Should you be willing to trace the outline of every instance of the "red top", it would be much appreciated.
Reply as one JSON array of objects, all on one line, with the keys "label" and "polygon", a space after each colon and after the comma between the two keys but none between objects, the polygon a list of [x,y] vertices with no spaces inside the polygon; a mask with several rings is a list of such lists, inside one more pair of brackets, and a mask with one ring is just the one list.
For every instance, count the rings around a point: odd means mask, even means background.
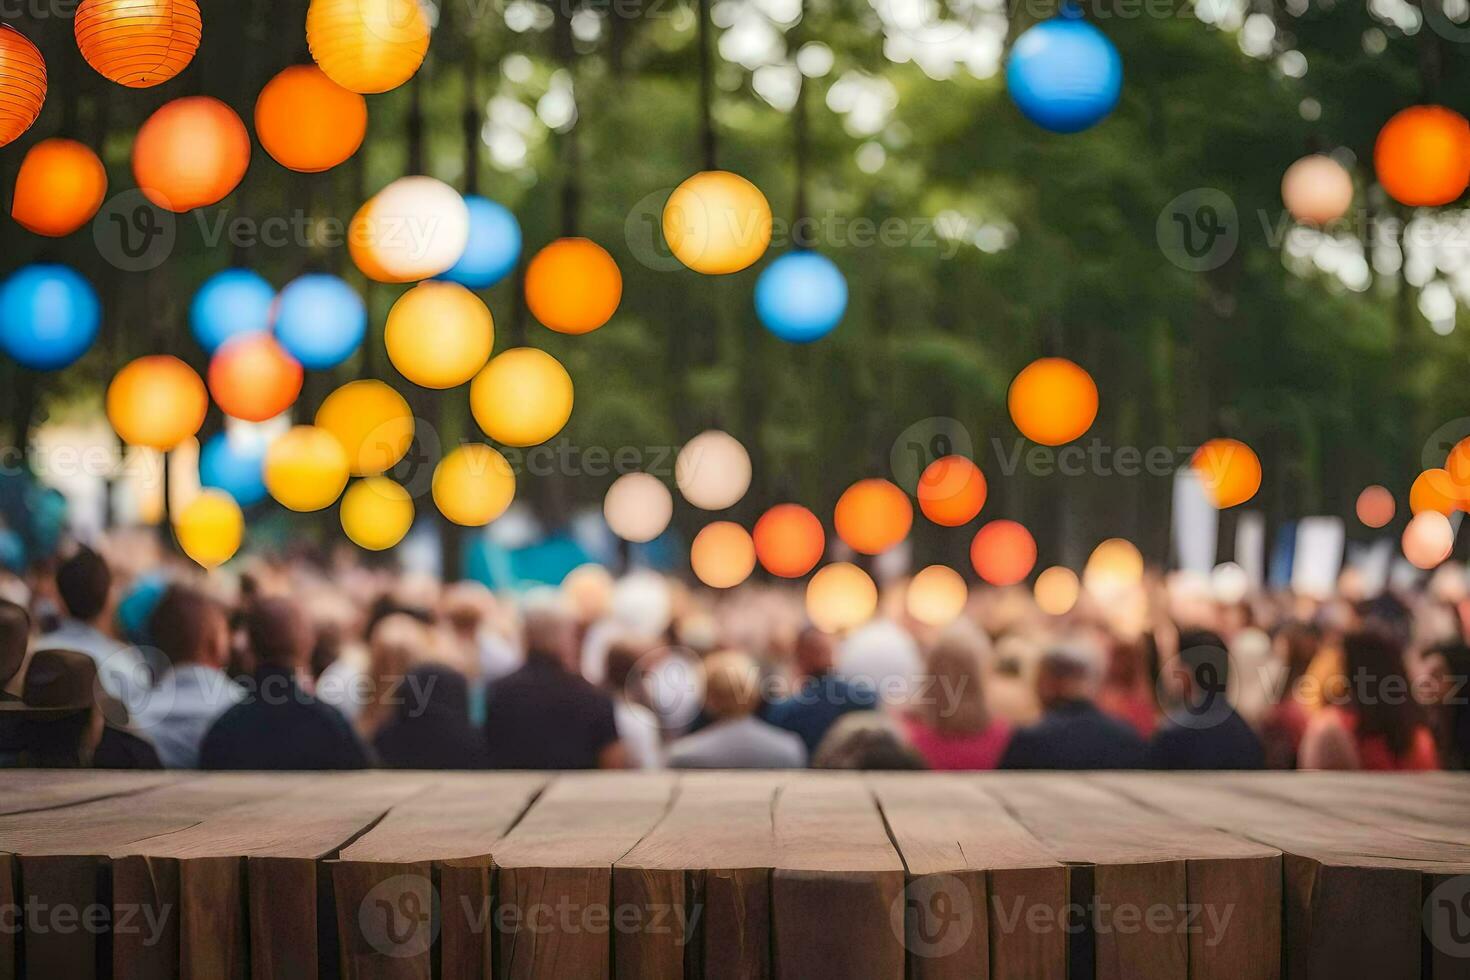
[{"label": "red top", "polygon": [[1417,725],[1411,745],[1403,756],[1395,757],[1383,736],[1359,737],[1356,731],[1359,718],[1354,714],[1343,709],[1327,708],[1352,738],[1357,748],[1361,769],[1372,771],[1421,771],[1436,770],[1440,768],[1437,749],[1432,734],[1426,725]]},{"label": "red top", "polygon": [[941,734],[920,719],[909,716],[903,720],[906,737],[932,770],[989,770],[997,768],[1010,740],[1011,730],[1003,722],[993,721],[980,732],[964,735]]}]

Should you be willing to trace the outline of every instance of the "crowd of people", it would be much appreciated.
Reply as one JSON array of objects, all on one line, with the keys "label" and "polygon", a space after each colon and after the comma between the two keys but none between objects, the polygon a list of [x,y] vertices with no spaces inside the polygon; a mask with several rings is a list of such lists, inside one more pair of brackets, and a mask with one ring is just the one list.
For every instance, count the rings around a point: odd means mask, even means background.
[{"label": "crowd of people", "polygon": [[1043,613],[1026,587],[974,590],[963,616],[944,626],[925,625],[906,615],[902,581],[888,584],[872,621],[838,636],[807,623],[799,588],[766,582],[716,594],[649,571],[613,575],[585,565],[559,585],[501,596],[474,582],[449,583],[359,565],[249,560],[242,572],[205,577],[170,565],[139,539],[81,548],[29,576],[0,579],[0,766],[235,770],[709,768],[986,769],[1463,769],[1470,765],[1470,606],[1465,569],[1444,569],[1414,594],[1355,595],[1350,580],[1331,598],[1258,591],[1224,597],[1205,578],[1154,574],[1103,597],[1086,594],[1063,616]]}]

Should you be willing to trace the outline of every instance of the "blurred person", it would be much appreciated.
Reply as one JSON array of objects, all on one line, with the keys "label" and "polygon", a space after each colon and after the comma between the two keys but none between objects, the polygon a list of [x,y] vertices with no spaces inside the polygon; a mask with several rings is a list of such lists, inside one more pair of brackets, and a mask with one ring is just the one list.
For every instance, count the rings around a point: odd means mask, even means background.
[{"label": "blurred person", "polygon": [[1054,646],[1043,655],[1037,672],[1037,695],[1043,710],[1041,721],[1015,731],[1001,761],[1001,769],[1142,769],[1146,762],[1146,745],[1133,728],[1101,712],[1094,701],[1100,673],[1095,652],[1075,643]]},{"label": "blurred person", "polygon": [[0,755],[11,765],[42,768],[157,769],[163,766],[150,741],[127,728],[127,710],[101,687],[96,661],[86,654],[74,651],[52,649],[35,651],[25,666],[21,700],[0,703]]},{"label": "blurred person", "polygon": [[1185,631],[1180,638],[1180,652],[1168,668],[1175,673],[1174,683],[1181,694],[1181,704],[1170,707],[1149,745],[1149,765],[1157,770],[1256,770],[1264,766],[1264,752],[1258,736],[1232,705],[1228,695],[1232,669],[1231,658],[1220,635],[1204,631]]},{"label": "blurred person", "polygon": [[1446,769],[1461,771],[1470,769],[1470,646],[1459,642],[1438,645],[1426,652],[1427,667],[1429,675],[1427,706],[1430,716],[1430,726],[1435,735],[1441,762]]},{"label": "blurred person", "polygon": [[1003,722],[992,718],[986,705],[982,676],[983,643],[975,634],[955,631],[943,636],[929,652],[922,687],[910,711],[903,716],[903,727],[908,741],[932,770],[989,770],[997,767],[1010,739],[1011,729]]},{"label": "blurred person", "polygon": [[1345,637],[1342,650],[1344,667],[1342,696],[1323,708],[1310,722],[1300,748],[1300,767],[1306,769],[1363,770],[1431,770],[1440,767],[1436,745],[1405,675],[1403,647],[1398,635],[1381,629],[1382,620],[1365,617],[1365,622],[1379,622],[1379,626],[1357,630]]},{"label": "blurred person", "polygon": [[444,665],[426,664],[412,668],[396,687],[392,700],[393,714],[378,730],[372,743],[379,762],[384,768],[426,770],[475,770],[487,768],[489,760],[482,738],[469,716],[469,683],[459,671]]},{"label": "blurred person", "polygon": [[29,653],[31,626],[30,616],[23,606],[11,601],[0,599],[0,701],[21,701],[18,682]]},{"label": "blurred person", "polygon": [[1034,723],[1040,716],[1040,706],[1037,700],[1035,682],[1035,665],[1040,657],[1040,651],[1031,638],[1015,633],[1000,636],[995,643],[994,652],[987,667],[988,674],[984,686],[988,708],[993,716],[1007,723],[1013,728]]},{"label": "blurred person", "polygon": [[760,668],[748,654],[734,651],[712,654],[704,661],[705,683],[705,712],[711,720],[703,729],[679,739],[669,747],[667,759],[670,769],[722,769],[751,768],[780,769],[805,767],[808,753],[799,737],[760,720],[754,714],[760,702]]},{"label": "blurred person", "polygon": [[254,603],[245,620],[249,648],[257,665],[246,697],[222,714],[208,730],[200,750],[200,768],[227,770],[315,770],[360,769],[370,765],[369,753],[345,717],[337,709],[314,696],[308,667],[316,638],[306,615],[290,598],[263,598]]},{"label": "blurred person", "polygon": [[925,770],[926,766],[922,755],[906,742],[887,713],[874,710],[851,712],[842,716],[829,730],[812,758],[812,768],[831,770],[885,771]]},{"label": "blurred person", "polygon": [[444,590],[441,610],[449,631],[449,640],[457,649],[460,668],[471,683],[470,715],[477,725],[484,722],[484,693],[486,684],[510,674],[522,665],[523,658],[517,646],[490,625],[496,617],[498,603],[488,588],[479,582],[465,581],[452,584]]},{"label": "blurred person", "polygon": [[134,720],[135,726],[152,740],[165,767],[197,769],[201,742],[216,719],[245,696],[244,691],[223,672],[230,656],[228,619],[224,609],[200,591],[184,585],[172,585],[154,609],[148,626],[151,637],[168,661],[168,667]]},{"label": "blurred person", "polygon": [[1140,637],[1135,639],[1111,639],[1109,643],[1108,665],[1101,683],[1097,699],[1098,707],[1107,714],[1131,725],[1141,737],[1147,739],[1152,735],[1158,724],[1158,709],[1155,685],[1151,679],[1148,661],[1149,653],[1145,639]]},{"label": "blurred person", "polygon": [[1263,631],[1253,626],[1247,626],[1235,632],[1226,642],[1231,665],[1228,695],[1231,705],[1252,729],[1259,730],[1278,700],[1284,666],[1274,657],[1271,638]]},{"label": "blurred person", "polygon": [[923,664],[915,637],[893,620],[876,619],[848,634],[839,645],[835,667],[836,673],[850,682],[862,685],[872,690],[881,701],[891,706],[903,705],[907,702],[923,671]]},{"label": "blurred person", "polygon": [[834,673],[835,640],[830,635],[809,625],[797,635],[794,653],[796,687],[790,694],[765,706],[760,715],[769,723],[797,735],[802,741],[808,753],[812,754],[835,722],[849,712],[873,710],[877,705],[877,696],[867,684],[849,680]]},{"label": "blurred person", "polygon": [[56,629],[40,637],[35,644],[35,650],[56,649],[77,651],[91,657],[97,664],[100,681],[108,694],[126,704],[138,703],[152,684],[150,672],[138,651],[114,639],[108,631],[113,607],[113,575],[105,559],[95,551],[84,546],[57,567],[55,584],[64,615]]},{"label": "blurred person", "polygon": [[561,770],[625,768],[629,757],[619,737],[612,698],[576,673],[576,625],[561,609],[549,604],[528,608],[524,620],[526,657],[522,667],[486,687],[483,733],[492,768]]},{"label": "blurred person", "polygon": [[662,748],[659,721],[643,700],[643,679],[640,661],[646,652],[641,646],[620,640],[610,646],[605,663],[606,675],[602,686],[613,700],[616,725],[620,739],[626,750],[629,769],[657,769],[662,767]]},{"label": "blurred person", "polygon": [[413,664],[426,657],[430,644],[430,632],[418,618],[404,613],[391,613],[375,622],[368,636],[368,665],[358,690],[353,693],[353,698],[360,698],[360,707],[353,719],[354,728],[365,742],[372,743],[380,729],[398,713],[398,694]]},{"label": "blurred person", "polygon": [[1272,655],[1278,666],[1274,702],[1261,721],[1260,729],[1266,769],[1296,769],[1300,744],[1308,725],[1313,707],[1305,695],[1303,681],[1322,644],[1322,632],[1314,623],[1291,622],[1282,626],[1272,640]]}]

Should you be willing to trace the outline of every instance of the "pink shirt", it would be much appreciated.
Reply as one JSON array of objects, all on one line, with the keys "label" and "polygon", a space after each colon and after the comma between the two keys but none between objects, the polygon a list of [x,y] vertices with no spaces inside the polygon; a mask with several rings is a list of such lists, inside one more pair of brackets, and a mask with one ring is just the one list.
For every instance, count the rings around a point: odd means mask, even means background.
[{"label": "pink shirt", "polygon": [[940,733],[919,719],[907,716],[904,720],[905,733],[911,744],[932,770],[989,770],[997,768],[1011,737],[1011,729],[1001,721],[993,721],[980,732],[959,736]]}]

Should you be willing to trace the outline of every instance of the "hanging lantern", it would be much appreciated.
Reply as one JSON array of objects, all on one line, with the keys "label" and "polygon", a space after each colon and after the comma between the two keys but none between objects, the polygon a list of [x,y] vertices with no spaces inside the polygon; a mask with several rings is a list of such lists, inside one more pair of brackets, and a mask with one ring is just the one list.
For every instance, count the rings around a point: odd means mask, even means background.
[{"label": "hanging lantern", "polygon": [[494,357],[473,380],[470,390],[471,411],[483,431],[491,438],[508,446],[527,447],[549,441],[564,427],[572,412],[574,393],[572,380],[562,364],[549,354],[535,348],[514,348]]},{"label": "hanging lantern", "polygon": [[197,290],[191,302],[189,316],[191,332],[205,350],[213,354],[227,341],[237,336],[268,332],[271,328],[276,292],[265,278],[251,269],[227,269],[210,277]]},{"label": "hanging lantern", "polygon": [[681,493],[690,504],[703,510],[716,511],[731,507],[744,497],[751,483],[752,469],[750,458],[742,443],[724,431],[710,430],[694,437],[681,448],[675,463],[675,481]]},{"label": "hanging lantern", "polygon": [[739,585],[748,579],[755,567],[756,555],[751,535],[735,522],[719,521],[706,526],[696,536],[691,545],[690,558],[692,570],[700,581],[711,588],[728,589]]},{"label": "hanging lantern", "polygon": [[933,565],[925,568],[915,575],[909,584],[905,598],[906,610],[912,618],[923,624],[934,627],[944,627],[956,620],[963,612],[968,600],[968,588],[961,574],[946,566]]},{"label": "hanging lantern", "polygon": [[1388,120],[1379,132],[1374,149],[1374,165],[1379,183],[1388,194],[1400,203],[1413,207],[1431,207],[1445,205],[1458,199],[1470,183],[1470,123],[1462,114],[1441,106],[1421,105],[1404,109]]},{"label": "hanging lantern", "polygon": [[1122,59],[1114,45],[1097,27],[1083,19],[1081,8],[1070,2],[1064,2],[1059,16],[1032,26],[1018,37],[1012,47],[1006,71],[1007,90],[1020,112],[1037,125],[1051,132],[1069,134],[1088,129],[1109,115],[1118,103],[1123,79]]},{"label": "hanging lantern", "polygon": [[621,539],[635,543],[645,543],[654,539],[664,532],[672,518],[673,500],[668,488],[657,478],[647,473],[628,473],[615,480],[605,495],[603,507],[604,517],[611,531]]},{"label": "hanging lantern", "polygon": [[138,130],[132,150],[132,169],[139,188],[148,200],[164,209],[180,213],[214,204],[229,195],[246,175],[252,146],[246,128],[234,111],[217,99],[205,96],[193,96],[170,101],[153,113]]},{"label": "hanging lantern", "polygon": [[586,238],[563,238],[549,244],[532,259],[526,270],[524,290],[528,309],[541,324],[558,333],[577,335],[588,333],[604,325],[616,311],[622,296],[622,277],[617,264],[605,249]]},{"label": "hanging lantern", "polygon": [[876,613],[878,596],[875,583],[863,570],[850,563],[838,562],[824,567],[816,573],[808,584],[805,601],[808,616],[814,626],[825,632],[836,633],[855,628],[867,622]]},{"label": "hanging lantern", "polygon": [[251,506],[264,500],[268,494],[264,481],[263,467],[268,441],[264,436],[254,432],[228,431],[219,433],[207,441],[201,449],[199,460],[199,479],[201,487],[221,489],[243,507]]},{"label": "hanging lantern", "polygon": [[244,535],[244,520],[239,504],[226,492],[216,489],[204,489],[179,514],[174,523],[175,534],[181,548],[187,556],[206,569],[212,569],[231,559],[239,548]]},{"label": "hanging lantern", "polygon": [[95,152],[85,145],[70,139],[53,138],[40,141],[28,151],[17,174],[11,215],[20,225],[33,233],[49,237],[63,237],[81,228],[97,213],[106,195],[107,179],[105,168]]},{"label": "hanging lantern", "polygon": [[483,197],[471,195],[463,198],[469,213],[469,234],[465,250],[453,267],[440,277],[475,290],[493,287],[515,269],[522,247],[521,229],[513,213],[501,204]]},{"label": "hanging lantern", "polygon": [[263,87],[256,101],[254,115],[256,135],[265,151],[284,167],[299,172],[314,173],[328,170],[344,162],[358,150],[366,134],[368,120],[367,105],[363,97],[340,86],[313,65],[295,65],[282,70]]},{"label": "hanging lantern", "polygon": [[1410,513],[1417,514],[1430,509],[1448,516],[1461,508],[1463,503],[1462,496],[1458,491],[1459,485],[1445,468],[1431,468],[1421,472],[1411,485],[1409,496]]},{"label": "hanging lantern", "polygon": [[350,91],[363,94],[381,93],[395,88],[412,78],[422,64],[429,45],[430,27],[427,15],[418,0],[311,0],[306,18],[306,37],[313,59],[334,82]]},{"label": "hanging lantern", "polygon": [[392,480],[382,477],[371,477],[354,483],[343,496],[340,511],[340,522],[347,537],[364,550],[379,551],[393,547],[404,538],[412,526],[414,515],[414,503],[406,489]]},{"label": "hanging lantern", "polygon": [[1137,547],[1125,539],[1114,538],[1103,541],[1094,549],[1085,566],[1082,578],[1083,584],[1090,596],[1105,605],[1118,601],[1141,583],[1144,570],[1144,560]]},{"label": "hanging lantern", "polygon": [[1021,582],[1029,575],[1035,564],[1037,553],[1035,541],[1029,531],[1019,523],[1008,520],[995,520],[981,527],[972,541],[971,550],[972,565],[983,580],[994,586],[1007,586]]},{"label": "hanging lantern", "polygon": [[1405,558],[1416,567],[1425,570],[1434,568],[1449,558],[1454,546],[1454,529],[1448,518],[1438,511],[1425,510],[1414,516],[1407,525],[1402,537],[1402,547]]},{"label": "hanging lantern", "polygon": [[346,454],[339,442],[329,433],[315,426],[301,425],[290,429],[270,444],[264,462],[264,479],[270,495],[288,509],[299,512],[318,511],[331,505],[342,493],[348,481],[348,462]]},{"label": "hanging lantern", "polygon": [[207,376],[210,393],[223,412],[234,418],[258,422],[276,417],[291,407],[300,394],[304,379],[303,367],[269,334],[250,334],[237,337],[224,344],[210,361]]},{"label": "hanging lantern", "polygon": [[59,370],[75,362],[91,347],[100,329],[101,304],[92,286],[82,275],[67,266],[47,262],[22,267],[0,285],[0,349],[25,367],[39,371]]},{"label": "hanging lantern", "polygon": [[1281,190],[1283,202],[1294,219],[1305,224],[1322,226],[1342,218],[1352,205],[1354,190],[1352,178],[1346,169],[1332,157],[1320,154],[1312,154],[1299,159],[1288,168],[1283,177]]},{"label": "hanging lantern", "polygon": [[139,358],[124,366],[113,378],[106,392],[106,414],[117,435],[127,444],[168,451],[196,434],[204,421],[208,407],[208,396],[204,383],[195,371],[182,361],[170,355],[152,355]]},{"label": "hanging lantern", "polygon": [[924,469],[916,491],[921,511],[931,522],[944,527],[957,527],[968,523],[979,514],[988,496],[988,484],[982,472],[972,461],[962,456],[952,455],[936,459]]},{"label": "hanging lantern", "polygon": [[384,382],[372,378],[347,383],[334,391],[322,402],[315,419],[316,425],[334,435],[347,453],[350,473],[355,476],[371,476],[383,473],[398,463],[411,447],[415,427],[414,419],[409,404],[400,394]]},{"label": "hanging lantern", "polygon": [[839,499],[834,512],[834,525],[839,538],[855,551],[869,555],[877,555],[894,547],[906,538],[912,526],[912,506],[903,491],[887,480],[872,478],[859,481],[848,488]]},{"label": "hanging lantern", "polygon": [[757,556],[762,566],[773,575],[785,578],[798,578],[810,572],[821,559],[825,549],[825,532],[819,519],[809,509],[793,503],[775,505],[764,513],[754,527],[753,538]]},{"label": "hanging lantern", "polygon": [[1085,434],[1096,418],[1099,400],[1096,384],[1086,370],[1069,360],[1055,357],[1037,359],[1023,369],[1013,380],[1008,391],[1008,409],[1017,427],[1026,438],[1043,445],[1058,446],[1071,442]]},{"label": "hanging lantern", "polygon": [[393,181],[365,203],[352,218],[348,231],[348,248],[354,262],[367,278],[383,283],[406,283],[431,279],[451,269],[465,252],[469,235],[469,211],[462,197],[445,183],[426,176],[409,176]]},{"label": "hanging lantern", "polygon": [[444,389],[455,387],[472,379],[487,364],[493,345],[493,318],[483,301],[464,287],[454,283],[432,281],[421,283],[400,296],[389,312],[384,331],[385,345],[389,359],[406,379],[427,388]]},{"label": "hanging lantern", "polygon": [[514,499],[515,475],[505,457],[487,445],[473,443],[464,445],[447,454],[435,468],[432,480],[432,496],[441,513],[451,522],[464,526],[484,526],[502,515]]},{"label": "hanging lantern", "polygon": [[1370,528],[1382,528],[1392,521],[1396,511],[1396,503],[1393,494],[1382,485],[1370,485],[1361,492],[1356,501],[1356,513],[1361,523]]},{"label": "hanging lantern", "polygon": [[21,33],[8,25],[0,24],[0,91],[4,96],[0,101],[0,146],[8,145],[29,129],[39,115],[47,94],[47,76],[45,62],[36,46]]},{"label": "hanging lantern", "polygon": [[1034,597],[1038,607],[1044,613],[1054,616],[1064,616],[1073,609],[1080,595],[1080,584],[1077,575],[1068,568],[1061,566],[1053,566],[1042,571],[1037,577],[1034,587]]},{"label": "hanging lantern", "polygon": [[74,32],[80,52],[91,67],[112,82],[132,88],[152,87],[174,78],[192,61],[202,39],[202,19],[196,0],[83,0],[74,13]]},{"label": "hanging lantern", "polygon": [[338,366],[358,349],[366,335],[368,316],[363,299],[343,280],[330,274],[314,273],[296,278],[282,290],[276,308],[275,335],[281,346],[307,370],[325,370]]},{"label": "hanging lantern", "polygon": [[768,249],[772,231],[772,216],[768,202],[759,188],[742,176],[724,171],[703,171],[688,178],[673,191],[665,205],[662,216],[663,234],[674,256],[692,270],[709,275],[737,273],[755,263]]},{"label": "hanging lantern", "polygon": [[1203,487],[1216,507],[1223,510],[1249,501],[1259,489],[1262,479],[1262,471],[1259,459],[1251,448],[1237,439],[1219,438],[1208,440],[1197,449],[1190,464],[1198,476]]},{"label": "hanging lantern", "polygon": [[781,256],[766,267],[757,280],[754,297],[757,315],[765,327],[778,338],[793,343],[809,343],[827,336],[840,322],[847,307],[848,289],[845,277],[831,260],[816,251],[800,250]]}]

